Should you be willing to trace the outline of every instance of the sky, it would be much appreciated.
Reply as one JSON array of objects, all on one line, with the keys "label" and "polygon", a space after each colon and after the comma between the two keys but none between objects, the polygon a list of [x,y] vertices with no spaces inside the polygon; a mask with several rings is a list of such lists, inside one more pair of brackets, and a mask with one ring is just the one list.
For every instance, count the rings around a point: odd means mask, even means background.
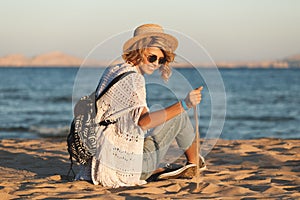
[{"label": "sky", "polygon": [[[296,0],[194,0],[153,0],[149,1],[135,0],[43,0],[0,0],[0,57],[12,54],[23,54],[29,57],[53,51],[60,51],[75,56],[84,58],[99,44],[125,32],[132,34],[134,28],[145,23],[156,23],[162,25],[167,30],[175,31],[189,38],[202,47],[216,61],[255,61],[281,59],[293,55],[300,54],[300,1]],[[108,45],[111,52],[120,53],[122,46]],[[186,43],[179,41],[180,48]],[[197,51],[195,48],[190,51]],[[123,39],[131,36],[127,35]]]}]

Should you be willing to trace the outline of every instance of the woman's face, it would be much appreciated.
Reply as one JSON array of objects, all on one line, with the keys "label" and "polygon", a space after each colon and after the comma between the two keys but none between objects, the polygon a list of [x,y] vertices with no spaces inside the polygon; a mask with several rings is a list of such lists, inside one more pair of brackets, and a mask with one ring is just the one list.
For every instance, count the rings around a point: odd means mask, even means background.
[{"label": "woman's face", "polygon": [[142,74],[144,75],[145,74],[151,75],[155,70],[159,68],[161,64],[164,60],[165,59],[164,56],[163,52],[158,48],[156,47],[148,47],[150,48],[146,48],[144,52],[142,61],[137,67],[138,71]]}]

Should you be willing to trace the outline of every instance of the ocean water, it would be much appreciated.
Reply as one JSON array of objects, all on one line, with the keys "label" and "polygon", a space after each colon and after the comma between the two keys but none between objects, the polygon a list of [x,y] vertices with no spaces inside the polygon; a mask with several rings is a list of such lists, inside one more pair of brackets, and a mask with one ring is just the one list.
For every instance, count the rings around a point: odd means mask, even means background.
[{"label": "ocean water", "polygon": [[[203,85],[203,100],[198,108],[200,137],[209,137],[213,118],[214,124],[218,124],[222,127],[220,131],[220,138],[229,139],[247,139],[264,137],[283,138],[300,138],[300,70],[294,69],[220,69],[216,71],[209,69],[174,69],[173,75],[168,83],[161,82],[157,73],[152,76],[146,77],[148,106],[153,110],[169,105],[184,97],[190,89]],[[66,137],[72,117],[73,104],[80,96],[88,94],[96,88],[98,80],[103,72],[104,68],[92,69],[64,68],[0,68],[0,138],[29,138],[52,137]],[[219,97],[225,97],[225,105],[216,105],[212,111],[214,101],[213,90],[217,90],[218,95],[223,85],[226,92]],[[225,118],[224,125],[221,118],[215,117],[224,113]],[[193,122],[193,114],[192,109],[189,113]],[[220,80],[215,75],[220,72]]]}]

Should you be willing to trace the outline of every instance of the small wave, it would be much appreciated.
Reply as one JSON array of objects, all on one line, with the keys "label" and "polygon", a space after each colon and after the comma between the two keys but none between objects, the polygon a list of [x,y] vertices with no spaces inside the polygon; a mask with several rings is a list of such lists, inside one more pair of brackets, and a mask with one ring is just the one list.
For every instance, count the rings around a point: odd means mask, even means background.
[{"label": "small wave", "polygon": [[28,115],[53,115],[57,114],[57,111],[43,110],[30,110],[23,113],[26,113]]},{"label": "small wave", "polygon": [[0,93],[15,93],[21,91],[23,91],[19,88],[1,88],[0,91]]},{"label": "small wave", "polygon": [[48,100],[52,102],[55,103],[68,102],[72,102],[72,96],[62,96],[60,97],[53,97]]},{"label": "small wave", "polygon": [[0,132],[24,132],[29,130],[29,128],[27,127],[20,126],[18,127],[0,127]]},{"label": "small wave", "polygon": [[43,127],[33,126],[29,128],[30,133],[31,132],[33,132],[37,134],[42,137],[64,137],[68,134],[69,130],[69,126],[57,127],[53,128],[49,127]]},{"label": "small wave", "polygon": [[6,95],[4,92],[3,97],[4,100],[9,100],[9,101],[13,100],[24,101],[28,101],[34,99],[30,96],[29,95],[29,94],[9,93],[10,94],[6,93]]},{"label": "small wave", "polygon": [[250,116],[226,116],[226,120],[236,120],[253,121],[264,121],[268,122],[268,121],[272,122],[277,121],[288,121],[297,120],[293,117],[289,117],[277,116],[279,117],[275,116],[263,116],[259,117],[258,115],[258,117]]}]

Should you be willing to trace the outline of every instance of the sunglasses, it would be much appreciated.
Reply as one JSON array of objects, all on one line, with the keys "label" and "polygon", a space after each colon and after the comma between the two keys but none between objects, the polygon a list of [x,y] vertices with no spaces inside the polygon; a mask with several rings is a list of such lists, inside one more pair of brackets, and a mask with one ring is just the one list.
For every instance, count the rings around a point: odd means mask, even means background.
[{"label": "sunglasses", "polygon": [[[147,60],[151,63],[155,62],[158,58],[156,55],[151,55],[147,57]],[[168,60],[164,57],[160,58],[159,58],[158,62],[160,65],[164,65],[167,61]]]}]

